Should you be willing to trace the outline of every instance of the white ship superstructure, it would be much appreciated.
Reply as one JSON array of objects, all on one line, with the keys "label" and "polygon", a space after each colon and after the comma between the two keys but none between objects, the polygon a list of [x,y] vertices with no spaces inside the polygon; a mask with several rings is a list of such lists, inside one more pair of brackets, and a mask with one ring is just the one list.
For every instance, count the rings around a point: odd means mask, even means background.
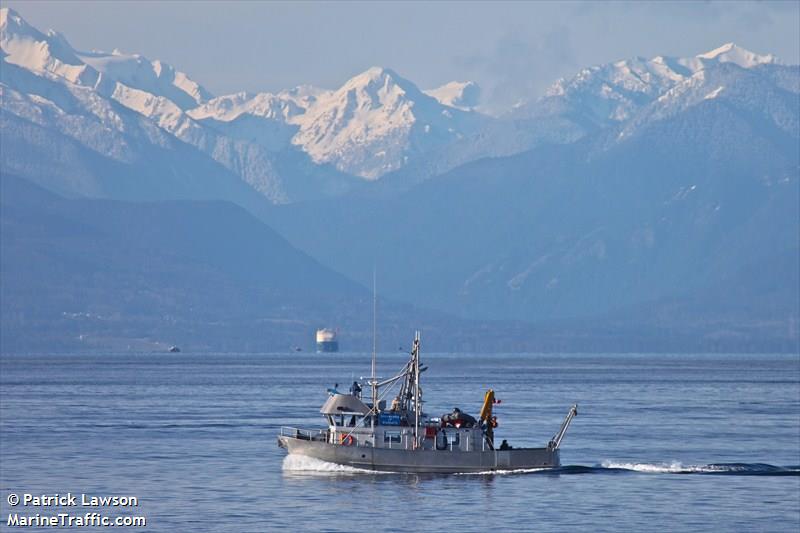
[{"label": "white ship superstructure", "polygon": [[316,338],[317,352],[338,352],[339,348],[337,337],[337,331],[329,328],[325,328],[316,330]]}]

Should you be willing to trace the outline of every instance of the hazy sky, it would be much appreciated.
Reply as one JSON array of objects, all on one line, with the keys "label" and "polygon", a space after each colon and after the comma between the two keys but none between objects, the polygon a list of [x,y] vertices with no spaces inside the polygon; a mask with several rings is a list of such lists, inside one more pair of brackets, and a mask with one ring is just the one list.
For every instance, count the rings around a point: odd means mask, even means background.
[{"label": "hazy sky", "polygon": [[483,88],[484,98],[502,106],[539,93],[558,77],[572,75],[578,68],[634,56],[695,55],[732,41],[755,52],[776,54],[788,63],[800,63],[800,2],[622,2],[611,4],[572,2],[490,3],[468,2],[223,2],[39,2],[2,1],[40,29],[54,28],[64,33],[76,48],[135,52],[173,64],[217,94],[239,91],[274,91],[306,83],[334,89],[351,76],[373,65],[389,66],[424,89],[453,80],[476,80]]}]

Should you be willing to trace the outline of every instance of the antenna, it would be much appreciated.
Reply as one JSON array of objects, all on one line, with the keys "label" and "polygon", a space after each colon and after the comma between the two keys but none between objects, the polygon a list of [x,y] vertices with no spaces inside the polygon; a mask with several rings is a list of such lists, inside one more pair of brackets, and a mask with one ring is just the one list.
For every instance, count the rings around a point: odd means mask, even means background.
[{"label": "antenna", "polygon": [[377,301],[376,278],[376,269],[373,265],[373,339],[372,362],[371,372],[373,381],[376,379],[376,364],[377,342]]},{"label": "antenna", "polygon": [[371,384],[373,411],[375,413],[372,417],[372,426],[374,430],[374,424],[375,414],[377,414],[378,405],[377,404],[378,399],[377,388],[376,365],[377,343],[377,301],[376,278],[376,268],[374,263],[373,265],[373,347],[371,365]]}]

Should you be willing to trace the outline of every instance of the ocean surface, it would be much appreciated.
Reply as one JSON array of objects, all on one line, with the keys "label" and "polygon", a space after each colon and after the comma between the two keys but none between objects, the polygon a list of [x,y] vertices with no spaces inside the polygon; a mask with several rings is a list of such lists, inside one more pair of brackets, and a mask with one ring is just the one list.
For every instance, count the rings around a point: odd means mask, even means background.
[{"label": "ocean surface", "polygon": [[[543,446],[556,431],[572,402],[579,403],[579,412],[562,445],[561,470],[453,475],[371,474],[309,460],[287,459],[275,440],[281,426],[322,427],[318,410],[335,382],[345,391],[353,380],[370,372],[368,354],[201,354],[9,355],[0,356],[0,488],[3,531],[9,514],[56,514],[58,508],[74,515],[99,510],[85,507],[39,508],[8,505],[8,495],[64,493],[138,497],[138,507],[99,508],[103,514],[146,516],[146,531],[423,531],[800,531],[800,360],[797,355],[426,355],[423,345],[423,386],[429,414],[438,416],[457,407],[476,415],[486,389],[492,386],[500,400],[498,436],[517,446]],[[404,354],[380,355],[379,374],[390,377],[405,361]]]}]

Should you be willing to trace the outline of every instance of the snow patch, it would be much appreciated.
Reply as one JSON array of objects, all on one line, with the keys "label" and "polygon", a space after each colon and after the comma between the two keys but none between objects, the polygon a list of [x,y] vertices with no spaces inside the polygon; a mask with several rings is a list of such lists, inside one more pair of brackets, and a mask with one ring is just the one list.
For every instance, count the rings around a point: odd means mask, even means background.
[{"label": "snow patch", "polygon": [[437,88],[424,91],[424,93],[434,98],[442,104],[450,107],[454,107],[465,110],[471,110],[479,104],[481,91],[479,86],[474,81],[460,82],[455,80]]},{"label": "snow patch", "polygon": [[704,99],[707,100],[716,98],[719,94],[721,94],[724,89],[723,85],[719,87],[705,95]]},{"label": "snow patch", "polygon": [[751,68],[761,64],[772,63],[776,63],[777,59],[773,54],[760,55],[740,47],[732,43],[727,43],[719,47],[696,57],[709,60],[714,60],[721,63],[729,62],[734,63],[743,68]]}]

